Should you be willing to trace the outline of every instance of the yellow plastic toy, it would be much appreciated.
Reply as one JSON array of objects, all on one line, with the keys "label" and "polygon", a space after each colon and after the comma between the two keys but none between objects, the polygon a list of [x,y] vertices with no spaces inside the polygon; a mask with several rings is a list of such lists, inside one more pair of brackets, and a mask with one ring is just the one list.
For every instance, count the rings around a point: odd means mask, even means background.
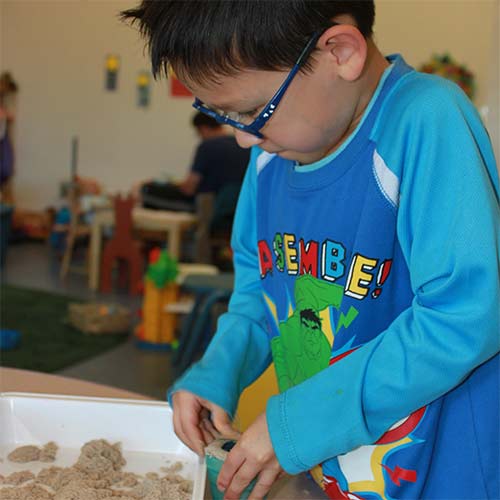
[{"label": "yellow plastic toy", "polygon": [[179,288],[175,280],[178,273],[178,266],[176,260],[170,257],[167,252],[153,249],[149,257],[149,263],[144,282],[144,295],[142,311],[142,323],[137,327],[135,332],[139,347],[161,349],[174,347],[176,342],[175,335],[177,320],[176,314],[166,312],[167,304],[178,301]]}]

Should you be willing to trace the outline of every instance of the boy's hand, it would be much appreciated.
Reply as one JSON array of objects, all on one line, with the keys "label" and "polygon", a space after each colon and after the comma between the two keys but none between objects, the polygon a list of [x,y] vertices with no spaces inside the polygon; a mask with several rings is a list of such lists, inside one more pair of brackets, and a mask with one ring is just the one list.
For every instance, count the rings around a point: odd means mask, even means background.
[{"label": "boy's hand", "polygon": [[218,437],[223,437],[233,439],[238,439],[240,435],[232,426],[228,414],[221,407],[210,402],[190,392],[181,390],[172,395],[174,431],[179,438],[191,449],[203,458],[205,446]]},{"label": "boy's hand", "polygon": [[273,484],[284,472],[278,462],[270,438],[265,413],[262,413],[254,422],[241,436],[237,443],[228,455],[219,473],[217,485],[219,489],[225,491],[224,499],[230,500],[240,498],[241,493],[256,476],[258,476],[256,484],[250,495],[249,499],[261,499],[267,494]]}]

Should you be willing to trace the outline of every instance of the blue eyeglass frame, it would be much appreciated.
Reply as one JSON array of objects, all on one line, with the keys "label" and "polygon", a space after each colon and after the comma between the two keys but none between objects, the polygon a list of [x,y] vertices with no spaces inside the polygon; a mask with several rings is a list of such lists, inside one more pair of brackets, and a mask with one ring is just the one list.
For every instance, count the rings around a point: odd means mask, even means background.
[{"label": "blue eyeglass frame", "polygon": [[215,119],[218,123],[228,125],[253,135],[261,139],[263,136],[260,131],[271,117],[278,106],[286,91],[295,76],[309,56],[315,47],[316,43],[325,30],[315,32],[305,47],[284,81],[278,90],[251,124],[247,125],[232,119],[225,115],[220,114],[204,105],[202,101],[196,98],[192,105],[197,110]]}]

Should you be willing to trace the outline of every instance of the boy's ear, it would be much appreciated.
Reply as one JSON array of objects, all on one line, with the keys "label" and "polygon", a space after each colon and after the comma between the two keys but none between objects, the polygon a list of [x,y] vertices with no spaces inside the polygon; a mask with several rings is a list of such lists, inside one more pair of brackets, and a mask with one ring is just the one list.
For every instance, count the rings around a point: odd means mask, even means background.
[{"label": "boy's ear", "polygon": [[356,27],[346,24],[342,24],[333,26],[324,32],[318,41],[317,47],[321,50],[328,52],[330,56],[334,58],[334,62],[337,67],[337,72],[341,78],[347,81],[354,81],[360,76],[363,70],[367,55],[367,43],[364,37]]}]

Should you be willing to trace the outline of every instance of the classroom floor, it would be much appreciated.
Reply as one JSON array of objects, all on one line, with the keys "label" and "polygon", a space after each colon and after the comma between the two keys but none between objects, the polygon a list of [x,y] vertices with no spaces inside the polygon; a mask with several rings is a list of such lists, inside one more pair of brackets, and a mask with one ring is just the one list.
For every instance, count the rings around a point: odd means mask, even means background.
[{"label": "classroom floor", "polygon": [[[120,345],[98,356],[61,370],[57,374],[125,389],[164,401],[166,390],[173,381],[173,373],[170,352],[154,352],[141,350],[136,347],[132,337]],[[90,291],[87,286],[86,275],[71,271],[65,283],[61,282],[58,275],[60,262],[54,257],[47,244],[29,242],[12,245],[8,251],[6,265],[2,272],[2,281],[7,284],[40,289],[58,293],[66,293],[75,297],[91,300],[101,300],[120,303],[129,307],[135,312],[141,305],[141,297],[131,297],[126,293],[102,294]]]}]

